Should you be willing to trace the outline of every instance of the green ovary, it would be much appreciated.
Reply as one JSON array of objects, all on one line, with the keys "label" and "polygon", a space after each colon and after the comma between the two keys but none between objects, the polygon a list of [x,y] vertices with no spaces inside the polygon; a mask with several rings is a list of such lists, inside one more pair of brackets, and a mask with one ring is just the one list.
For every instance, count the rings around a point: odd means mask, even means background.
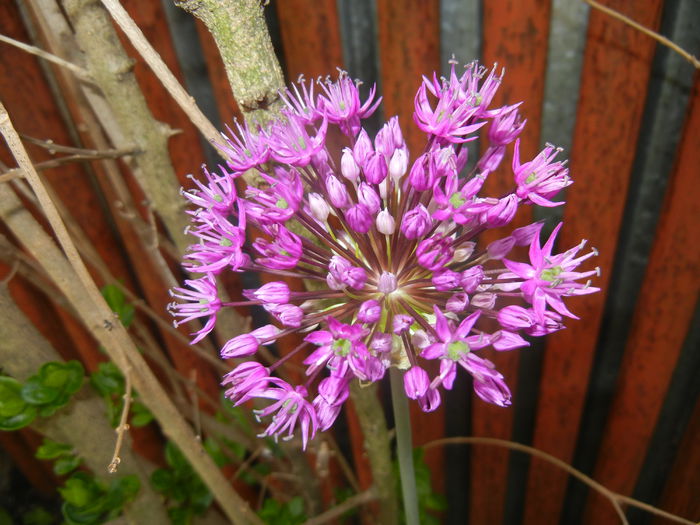
[{"label": "green ovary", "polygon": [[454,341],[456,342],[449,343],[447,347],[447,354],[448,358],[454,361],[458,361],[461,357],[467,354],[470,350],[469,346],[466,342],[462,341]]},{"label": "green ovary", "polygon": [[333,343],[332,348],[336,355],[343,357],[347,356],[350,352],[352,344],[349,340],[345,339],[339,339]]},{"label": "green ovary", "polygon": [[454,192],[456,193],[453,193],[449,200],[450,204],[454,207],[453,208],[457,209],[464,205],[466,201],[459,192]]},{"label": "green ovary", "polygon": [[540,279],[545,281],[552,282],[556,280],[558,276],[562,273],[563,269],[559,266],[557,266],[550,269],[543,270],[540,275]]}]

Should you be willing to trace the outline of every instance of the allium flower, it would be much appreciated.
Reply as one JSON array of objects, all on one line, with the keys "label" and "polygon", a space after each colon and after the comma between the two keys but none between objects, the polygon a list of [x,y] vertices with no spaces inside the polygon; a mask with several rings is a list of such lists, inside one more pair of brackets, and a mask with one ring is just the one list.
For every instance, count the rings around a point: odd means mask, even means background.
[{"label": "allium flower", "polygon": [[[558,151],[549,145],[533,159],[521,163],[518,141],[526,123],[518,114],[519,104],[493,108],[489,107],[503,75],[471,63],[460,76],[454,64],[448,79],[424,78],[416,96],[414,122],[427,135],[424,150],[408,152],[398,118],[391,118],[372,140],[362,123],[378,106],[373,87],[367,100],[361,100],[357,85],[343,73],[337,81],[302,82],[281,94],[286,106],[280,119],[264,130],[238,126],[221,147],[230,160],[219,176],[208,173],[187,196],[193,205],[191,233],[199,239],[186,256],[186,269],[206,275],[172,292],[181,302],[170,307],[181,323],[204,316],[207,325],[193,334],[197,342],[213,328],[219,308],[260,304],[270,315],[270,324],[230,339],[222,348],[222,358],[249,358],[224,378],[226,394],[236,405],[252,399],[272,400],[255,414],[268,420],[264,435],[289,439],[299,430],[304,447],[317,431],[331,427],[349,393],[349,385],[355,378],[368,383],[382,379],[390,365],[405,368],[404,392],[427,412],[439,407],[442,387],[450,390],[460,367],[472,377],[475,393],[485,401],[507,407],[511,396],[503,376],[483,353],[489,350],[508,351],[529,345],[523,336],[541,336],[563,328],[562,316],[575,317],[564,304],[565,297],[595,292],[588,279],[599,270],[579,271],[578,266],[596,251],[578,255],[584,243],[557,255],[553,250],[560,223],[544,245],[540,245],[541,222],[522,227],[485,246],[478,238],[484,230],[510,224],[520,205],[558,206],[551,198],[572,182],[563,162],[553,160]],[[216,277],[226,270],[263,272],[307,280],[309,291],[295,292],[279,279],[245,291],[240,301],[224,304],[217,296]],[[510,194],[492,196],[481,193],[485,181],[500,165],[507,148],[514,149]],[[259,349],[295,332],[303,335],[303,343],[276,363],[258,363]],[[302,353],[307,376],[301,385],[291,385],[275,375],[275,370],[297,353]],[[474,140],[482,127],[490,143],[474,168],[467,172],[465,143]],[[236,195],[233,180],[248,169],[256,169],[265,184]],[[514,246],[529,246],[529,262],[517,262],[511,254]],[[440,373],[431,379],[427,362],[438,361]]]}]

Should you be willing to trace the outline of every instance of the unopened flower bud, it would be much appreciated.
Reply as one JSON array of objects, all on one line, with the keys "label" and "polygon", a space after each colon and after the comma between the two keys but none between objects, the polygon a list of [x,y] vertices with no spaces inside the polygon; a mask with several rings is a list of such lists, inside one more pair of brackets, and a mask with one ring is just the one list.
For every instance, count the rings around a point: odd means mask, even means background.
[{"label": "unopened flower bud", "polygon": [[535,236],[538,236],[543,226],[543,222],[539,221],[523,227],[515,229],[510,235],[515,239],[516,246],[527,246],[531,244]]},{"label": "unopened flower bud", "polygon": [[405,237],[409,239],[416,239],[424,235],[428,230],[432,224],[432,220],[426,207],[419,203],[416,207],[404,214],[403,220],[401,226],[401,230]]},{"label": "unopened flower bud", "polygon": [[377,288],[381,293],[388,294],[396,290],[397,286],[397,281],[396,277],[393,273],[387,272],[383,272],[380,277],[378,281]]},{"label": "unopened flower bud", "polygon": [[437,290],[442,291],[450,290],[459,286],[461,279],[461,274],[448,269],[435,273],[432,278],[432,282]]},{"label": "unopened flower bud", "polygon": [[373,152],[373,148],[372,143],[366,131],[362,129],[359,134],[353,150],[353,155],[356,162],[360,167],[364,167],[368,156]]},{"label": "unopened flower bud", "polygon": [[465,292],[469,293],[473,293],[481,283],[484,278],[484,272],[482,266],[475,266],[462,272],[462,277],[461,284]]},{"label": "unopened flower bud", "polygon": [[429,376],[425,370],[418,366],[413,366],[404,374],[404,388],[407,396],[412,399],[417,399],[420,397],[424,396],[427,391],[430,384]]},{"label": "unopened flower bud", "polygon": [[471,300],[471,306],[481,309],[493,309],[496,303],[496,294],[487,292],[474,295]]},{"label": "unopened flower bud", "polygon": [[473,242],[469,241],[460,245],[460,247],[456,249],[453,259],[454,262],[463,262],[470,258],[474,251],[476,244]]},{"label": "unopened flower bud", "polygon": [[469,304],[470,304],[468,295],[465,293],[457,293],[450,297],[446,302],[446,310],[451,312],[458,313],[464,311]]},{"label": "unopened flower bud", "polygon": [[403,149],[398,149],[394,151],[389,164],[389,175],[394,181],[398,181],[406,172],[408,164],[408,157],[407,152]]},{"label": "unopened flower bud", "polygon": [[408,184],[413,187],[417,191],[424,191],[432,187],[433,179],[429,169],[428,171],[425,166],[426,160],[426,154],[419,156],[413,164],[408,177]]},{"label": "unopened flower bud", "polygon": [[491,243],[487,246],[487,253],[490,259],[499,260],[503,258],[511,251],[515,244],[515,240],[511,235],[502,239],[500,239]]},{"label": "unopened flower bud", "polygon": [[379,184],[386,178],[388,171],[386,160],[382,154],[378,152],[374,152],[367,157],[364,168],[365,176],[368,182],[375,184]]},{"label": "unopened flower bud", "polygon": [[329,198],[334,207],[341,209],[344,208],[348,203],[348,194],[347,189],[343,183],[338,178],[333,175],[326,177],[326,187]]},{"label": "unopened flower bud", "polygon": [[345,213],[345,217],[349,226],[355,231],[363,234],[369,231],[373,222],[372,217],[368,209],[362,204],[358,204],[349,208]]},{"label": "unopened flower bud", "polygon": [[357,179],[360,173],[360,169],[353,156],[352,150],[348,148],[344,148],[343,153],[341,159],[341,172],[343,176],[349,180],[353,181]]},{"label": "unopened flower bud", "polygon": [[327,219],[330,212],[330,207],[323,197],[317,193],[310,193],[308,197],[309,201],[309,207],[312,214],[315,218],[321,222],[325,222]]},{"label": "unopened flower bud", "polygon": [[529,343],[518,334],[505,330],[501,330],[493,333],[491,343],[493,348],[499,351],[507,351],[522,347],[529,346]]},{"label": "unopened flower bud", "polygon": [[377,215],[376,220],[376,224],[377,230],[381,233],[385,235],[392,235],[395,230],[395,221],[386,208]]},{"label": "unopened flower bud", "polygon": [[381,200],[371,185],[362,181],[358,186],[357,193],[358,202],[366,207],[370,214],[375,214],[380,208],[381,204]]},{"label": "unopened flower bud", "polygon": [[225,359],[249,356],[254,354],[257,350],[259,346],[258,340],[250,334],[242,334],[231,339],[221,348],[221,357]]},{"label": "unopened flower bud", "polygon": [[484,213],[482,217],[482,222],[491,228],[503,226],[509,223],[514,217],[517,211],[518,205],[518,196],[511,194],[501,199],[498,199],[498,202],[492,206],[489,210]]},{"label": "unopened flower bud", "polygon": [[381,316],[382,309],[378,301],[371,299],[366,301],[365,301],[360,305],[357,316],[359,321],[366,323],[373,323],[379,320]]}]

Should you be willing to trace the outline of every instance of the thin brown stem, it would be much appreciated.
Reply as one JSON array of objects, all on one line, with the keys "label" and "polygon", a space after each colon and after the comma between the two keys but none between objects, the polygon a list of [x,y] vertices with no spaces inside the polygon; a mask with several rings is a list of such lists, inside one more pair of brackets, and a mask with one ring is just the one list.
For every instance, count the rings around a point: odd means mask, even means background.
[{"label": "thin brown stem", "polygon": [[[41,171],[60,166],[67,163],[92,160],[101,159],[115,159],[124,156],[133,155],[138,150],[107,150],[109,151],[95,152],[98,154],[87,153],[70,155],[53,159],[35,164],[34,166],[37,171]],[[23,171],[17,167],[0,174],[0,184],[23,176]]]},{"label": "thin brown stem", "polygon": [[175,77],[159,55],[145,37],[140,29],[126,11],[117,0],[101,0],[104,6],[132,44],[148,65],[156,76],[190,120],[208,141],[220,140],[220,136],[216,129],[194,102],[193,98],[185,90]]},{"label": "thin brown stem", "polygon": [[543,460],[565,471],[597,492],[608,499],[615,509],[623,525],[628,523],[621,505],[627,504],[684,525],[696,525],[691,521],[659,509],[653,506],[614,492],[564,461],[536,448],[506,440],[483,437],[454,437],[434,440],[425,444],[424,449],[454,444],[462,444],[494,446],[510,449],[525,453]]},{"label": "thin brown stem", "polygon": [[82,80],[92,83],[92,79],[88,71],[81,67],[55,55],[41,49],[35,46],[24,43],[2,34],[0,34],[0,41],[11,45],[31,54],[33,54],[69,70]]},{"label": "thin brown stem", "polygon": [[228,485],[225,478],[194,436],[191,430],[140,354],[121,323],[104,322],[113,319],[113,314],[101,294],[80,257],[56,208],[29,157],[9,118],[4,106],[0,102],[0,131],[19,165],[23,169],[65,254],[61,254],[50,239],[27,213],[20,214],[21,206],[11,190],[0,185],[3,196],[0,200],[2,216],[14,234],[21,238],[33,256],[38,258],[42,265],[66,294],[79,312],[84,322],[124,374],[131,373],[134,386],[141,394],[144,402],[161,424],[164,431],[180,449],[212,492],[229,519],[235,523],[261,524],[260,520],[241,497]]},{"label": "thin brown stem", "polygon": [[340,517],[346,512],[356,507],[369,503],[378,499],[377,490],[373,487],[371,487],[367,490],[349,498],[340,504],[335,506],[327,511],[312,518],[306,521],[303,525],[321,525]]},{"label": "thin brown stem", "polygon": [[120,454],[124,439],[124,437],[129,428],[128,422],[127,422],[132,400],[132,385],[131,376],[129,373],[125,373],[125,392],[123,396],[123,405],[119,423],[116,429],[117,437],[112,458],[107,468],[109,472],[113,474],[117,472],[121,459]]},{"label": "thin brown stem", "polygon": [[628,25],[659,42],[681,56],[692,64],[696,69],[700,69],[700,60],[682,48],[666,37],[640,24],[615,10],[605,6],[594,0],[581,0],[594,8]]}]

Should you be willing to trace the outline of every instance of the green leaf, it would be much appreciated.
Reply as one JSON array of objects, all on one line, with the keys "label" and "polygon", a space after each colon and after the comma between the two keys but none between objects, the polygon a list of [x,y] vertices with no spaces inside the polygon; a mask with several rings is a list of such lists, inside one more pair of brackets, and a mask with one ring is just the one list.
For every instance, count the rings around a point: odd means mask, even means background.
[{"label": "green leaf", "polygon": [[64,385],[64,392],[71,395],[78,391],[82,386],[84,380],[85,374],[84,368],[80,362],[73,360],[64,363],[65,368],[68,372],[68,379]]},{"label": "green leaf", "polygon": [[94,479],[84,472],[77,472],[68,479],[63,486],[58,489],[65,502],[76,507],[84,507],[98,498],[101,492],[100,487]]},{"label": "green leaf", "polygon": [[189,501],[191,502],[191,506],[196,514],[203,514],[211,504],[213,500],[213,495],[202,482],[198,480],[197,484],[193,487],[189,494]]},{"label": "green leaf", "polygon": [[184,456],[176,446],[171,442],[171,441],[167,441],[165,449],[165,457],[167,462],[176,472],[186,470],[191,472],[191,467]]},{"label": "green leaf", "polygon": [[38,374],[33,377],[37,377],[45,386],[58,389],[62,389],[68,381],[70,373],[68,369],[63,363],[55,362],[48,362],[40,367]]},{"label": "green leaf", "polygon": [[37,449],[35,455],[36,459],[49,460],[55,459],[59,457],[72,454],[73,449],[71,445],[53,441],[47,438],[44,438],[43,442]]},{"label": "green leaf", "polygon": [[290,514],[295,517],[303,516],[304,507],[304,503],[301,497],[297,496],[297,497],[291,499],[287,504]]},{"label": "green leaf", "polygon": [[154,418],[153,414],[141,403],[137,402],[133,402],[131,406],[131,417],[130,424],[134,427],[142,427],[150,423]]},{"label": "green leaf", "polygon": [[54,463],[53,471],[60,476],[65,475],[73,471],[81,464],[82,460],[79,456],[71,455],[69,456],[61,457],[57,459]]},{"label": "green leaf", "polygon": [[46,405],[55,401],[59,396],[61,392],[60,389],[48,386],[42,383],[41,378],[37,376],[33,376],[24,384],[21,391],[21,395],[24,401],[33,405]]},{"label": "green leaf", "polygon": [[24,411],[13,416],[0,418],[0,431],[14,431],[29,425],[35,419],[37,412],[36,407],[29,405],[25,405]]},{"label": "green leaf", "polygon": [[135,497],[140,488],[140,481],[137,475],[128,475],[114,481],[110,487],[110,491],[114,491],[120,494],[124,501],[124,502],[129,501]]},{"label": "green leaf", "polygon": [[126,302],[126,298],[120,287],[115,284],[110,284],[102,287],[102,294],[111,310],[117,314],[123,325],[127,328],[131,323],[134,317],[135,309],[132,305]]},{"label": "green leaf", "polygon": [[55,521],[54,515],[42,507],[34,507],[22,515],[22,525],[53,525]]},{"label": "green leaf", "polygon": [[159,468],[154,471],[151,475],[150,480],[151,484],[156,491],[167,494],[170,490],[175,480],[173,473],[169,469]]},{"label": "green leaf", "polygon": [[172,507],[168,509],[168,514],[172,525],[189,525],[192,520],[192,512],[190,508],[186,507]]},{"label": "green leaf", "polygon": [[140,482],[137,476],[133,475],[128,475],[113,481],[103,498],[103,508],[108,512],[107,519],[113,518],[119,515],[125,503],[133,499],[138,492],[140,486]]},{"label": "green leaf", "polygon": [[101,395],[106,396],[114,394],[122,394],[124,391],[124,380],[123,376],[117,367],[112,362],[107,362],[98,364],[98,370],[91,375],[90,380],[93,386]]},{"label": "green leaf", "polygon": [[15,416],[23,412],[27,402],[21,397],[22,384],[14,378],[4,376],[0,376],[0,418],[5,418]]},{"label": "green leaf", "polygon": [[65,501],[61,509],[65,522],[69,525],[95,525],[103,522],[102,518],[103,510],[98,507],[90,508],[87,509],[76,506],[66,501]]},{"label": "green leaf", "polygon": [[44,364],[39,370],[38,375],[44,385],[50,387],[56,388],[71,394],[77,391],[82,384],[84,376],[84,368],[80,362],[72,360],[64,363],[60,362],[49,362]]},{"label": "green leaf", "polygon": [[13,521],[11,516],[10,515],[4,508],[0,507],[0,525],[13,525]]},{"label": "green leaf", "polygon": [[203,445],[205,449],[213,459],[215,463],[218,467],[223,467],[231,462],[227,456],[223,452],[223,451],[218,442],[210,437],[208,437],[204,440]]}]

